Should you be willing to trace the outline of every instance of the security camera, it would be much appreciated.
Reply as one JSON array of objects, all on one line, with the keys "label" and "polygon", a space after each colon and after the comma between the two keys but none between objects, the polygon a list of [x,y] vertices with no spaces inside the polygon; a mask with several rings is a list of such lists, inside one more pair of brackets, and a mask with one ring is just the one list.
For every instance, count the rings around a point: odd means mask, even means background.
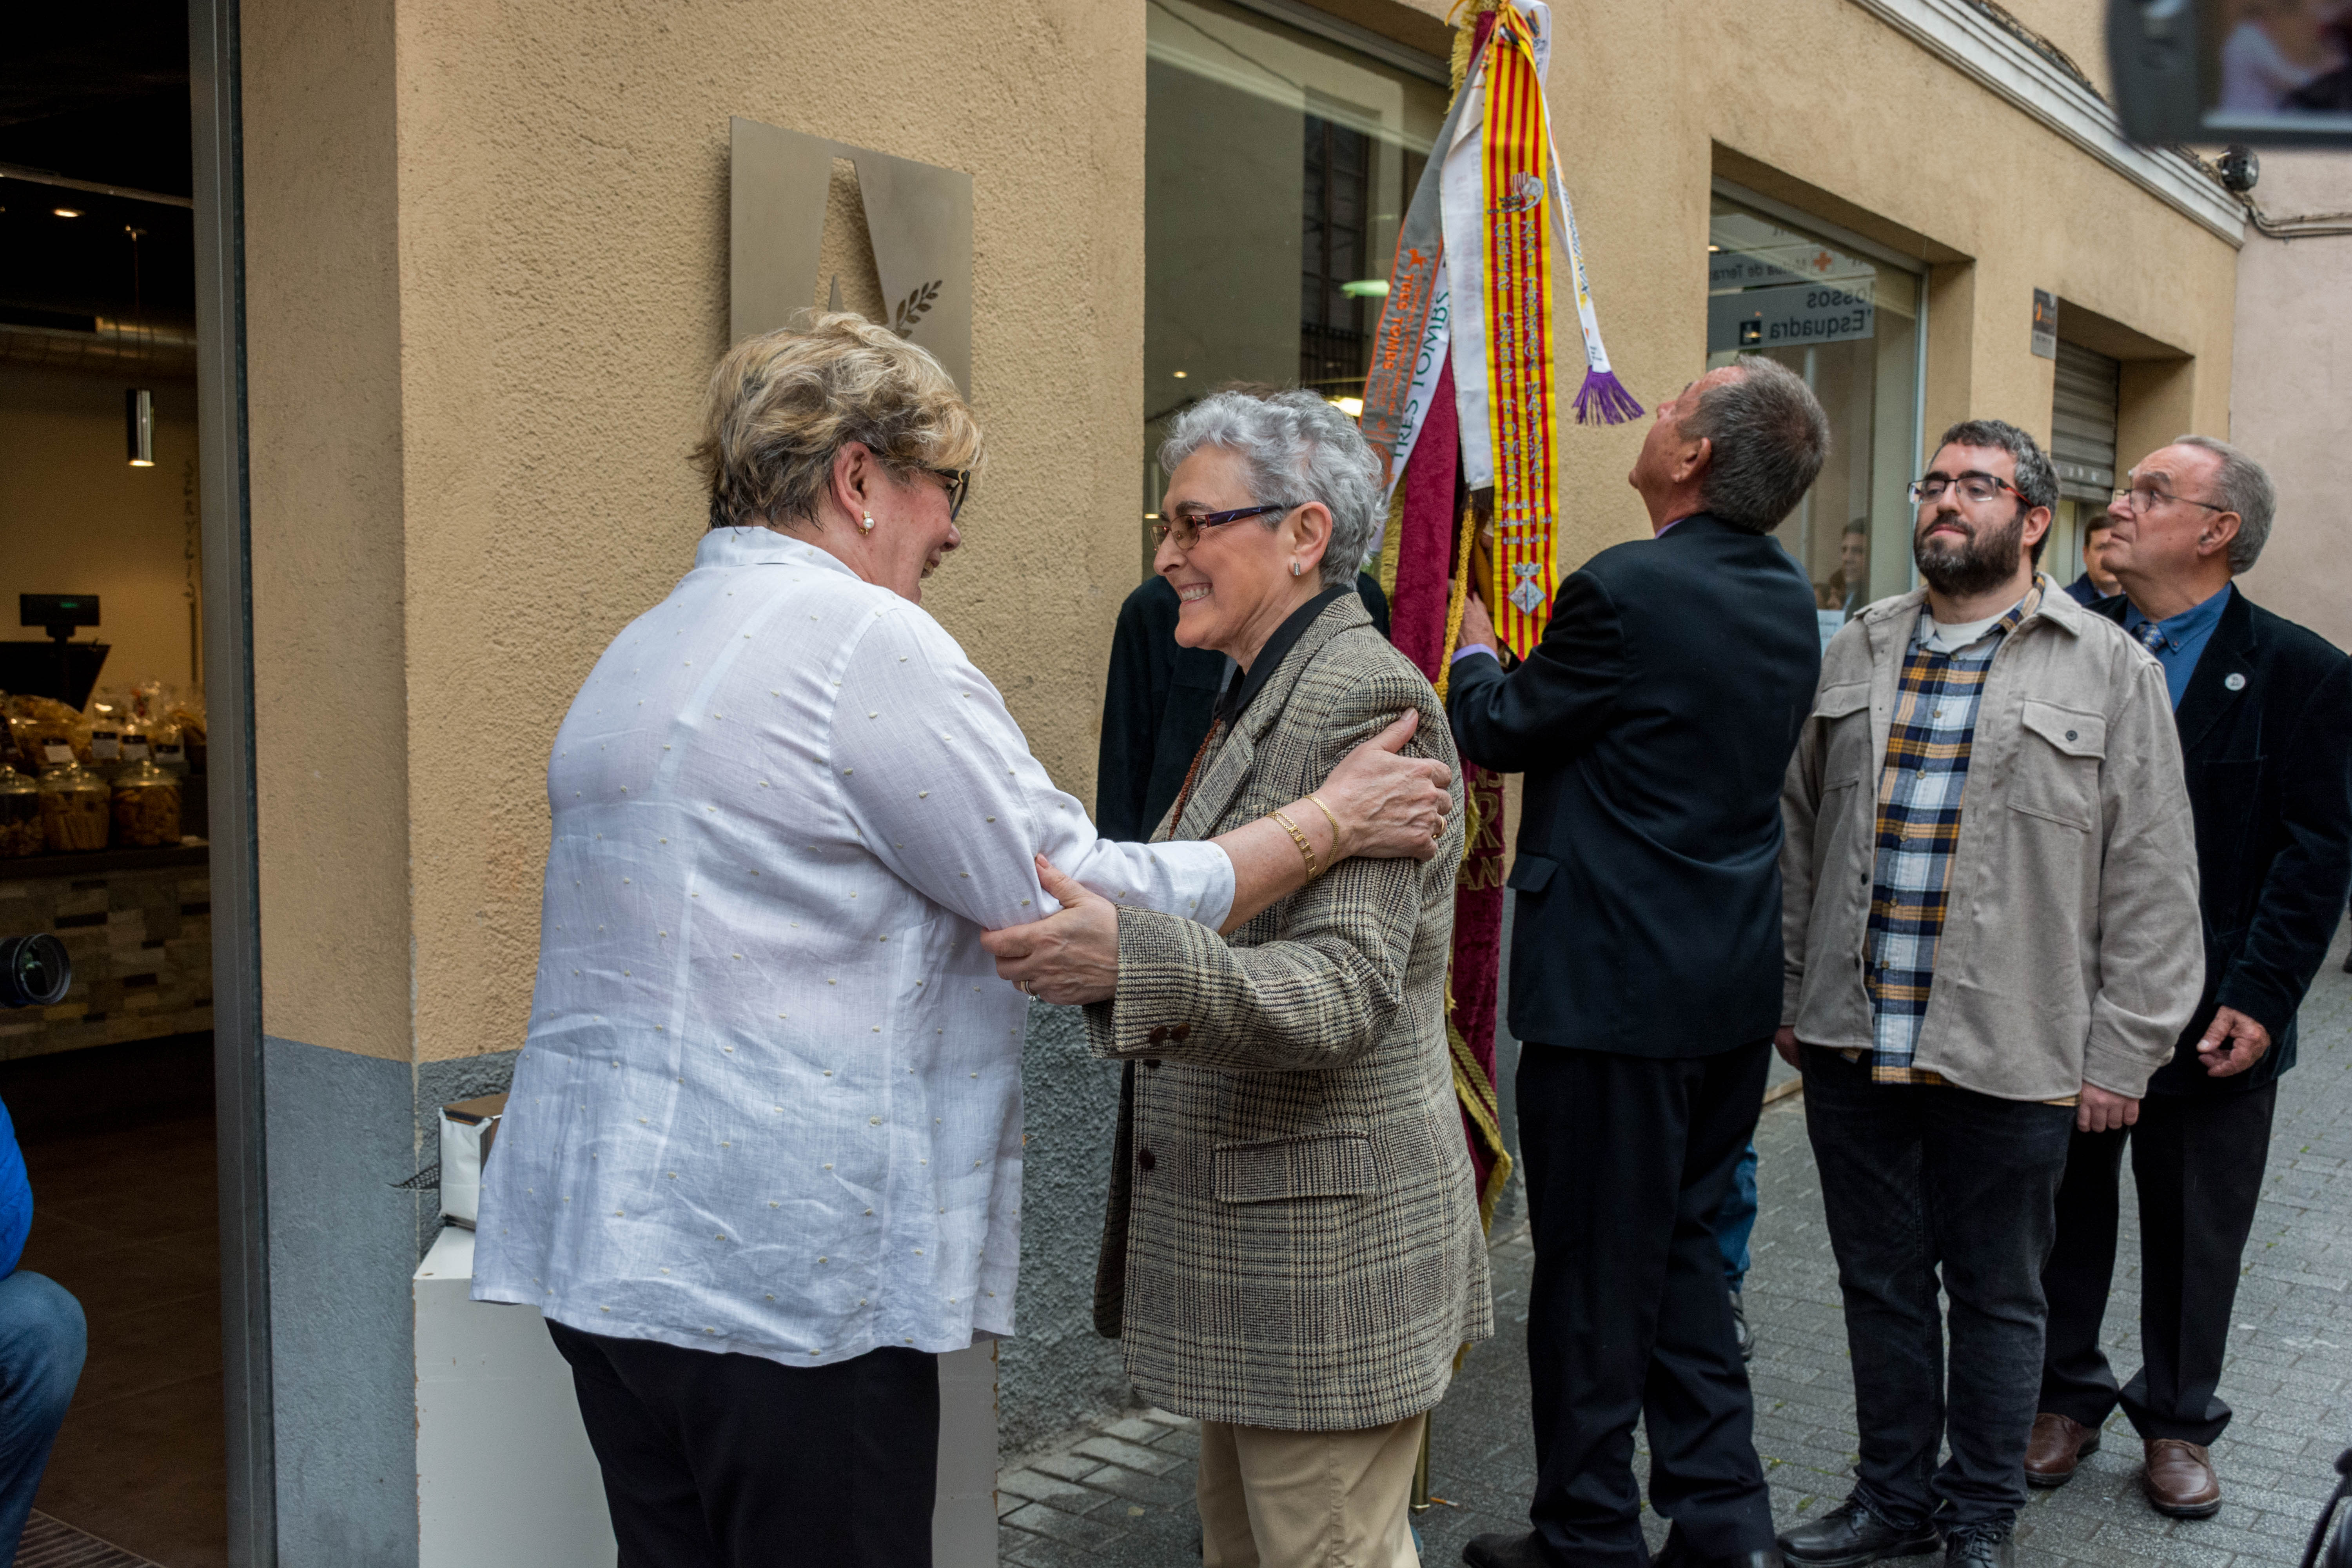
[{"label": "security camera", "polygon": [[2241,143],[2227,147],[2218,161],[2217,168],[2222,185],[2231,193],[2242,196],[2254,190],[2260,176],[2259,160],[2252,149]]}]

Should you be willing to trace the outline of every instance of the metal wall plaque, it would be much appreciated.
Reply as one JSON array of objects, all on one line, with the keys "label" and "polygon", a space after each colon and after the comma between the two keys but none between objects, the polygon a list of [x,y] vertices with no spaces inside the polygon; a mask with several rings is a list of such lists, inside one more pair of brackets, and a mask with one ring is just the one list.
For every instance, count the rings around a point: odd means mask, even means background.
[{"label": "metal wall plaque", "polygon": [[847,158],[856,167],[866,226],[887,314],[884,324],[930,352],[969,397],[972,310],[973,189],[971,174],[739,118],[731,120],[730,199],[730,342],[787,325],[794,313],[809,307],[816,292],[827,187],[835,158]]},{"label": "metal wall plaque", "polygon": [[2055,294],[2037,288],[2033,290],[2031,348],[2035,356],[2053,359],[2057,357],[2057,331],[2059,302]]}]

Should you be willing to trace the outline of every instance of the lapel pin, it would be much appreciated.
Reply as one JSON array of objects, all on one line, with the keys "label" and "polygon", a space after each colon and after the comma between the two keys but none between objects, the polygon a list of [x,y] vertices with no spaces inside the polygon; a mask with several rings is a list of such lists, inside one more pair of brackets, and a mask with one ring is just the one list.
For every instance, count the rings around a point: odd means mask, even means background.
[{"label": "lapel pin", "polygon": [[2246,687],[2247,679],[2243,673],[2232,672],[2225,677],[2223,683],[2226,689],[2234,692],[2242,690]]}]

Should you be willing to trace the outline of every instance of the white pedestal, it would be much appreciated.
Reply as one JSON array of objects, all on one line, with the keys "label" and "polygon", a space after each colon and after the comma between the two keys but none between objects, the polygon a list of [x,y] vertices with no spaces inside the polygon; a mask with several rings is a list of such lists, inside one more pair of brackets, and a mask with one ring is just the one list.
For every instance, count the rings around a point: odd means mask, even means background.
[{"label": "white pedestal", "polygon": [[[569,1368],[555,1350],[536,1309],[470,1301],[474,1234],[453,1226],[445,1229],[414,1275],[419,1568],[610,1568],[617,1555],[596,1463],[579,1415]],[[935,1568],[996,1568],[994,1344],[984,1343],[940,1358],[941,1405],[938,1494],[933,1530]]]},{"label": "white pedestal", "polygon": [[597,1465],[579,1413],[570,1369],[554,1347],[536,1308],[479,1304],[469,1300],[475,1237],[469,1229],[446,1226],[415,1274],[416,1450],[420,1568],[614,1568],[617,1554]]}]

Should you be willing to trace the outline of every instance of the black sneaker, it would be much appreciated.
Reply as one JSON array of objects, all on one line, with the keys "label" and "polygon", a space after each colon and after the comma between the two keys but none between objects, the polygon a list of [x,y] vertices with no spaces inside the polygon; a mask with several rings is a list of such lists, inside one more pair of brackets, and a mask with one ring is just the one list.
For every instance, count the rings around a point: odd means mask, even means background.
[{"label": "black sneaker", "polygon": [[2013,1533],[2007,1526],[1979,1526],[1952,1529],[1947,1539],[1946,1568],[2016,1568],[2017,1560]]},{"label": "black sneaker", "polygon": [[1933,1552],[1942,1542],[1940,1534],[1931,1524],[1906,1531],[1878,1518],[1856,1499],[1851,1499],[1822,1518],[1780,1533],[1777,1541],[1788,1563],[1809,1568],[1854,1568],[1885,1560]]},{"label": "black sneaker", "polygon": [[1734,1325],[1736,1343],[1743,1363],[1751,1362],[1756,1349],[1754,1338],[1745,1315],[1742,1293],[1737,1289],[1728,1293]]}]

